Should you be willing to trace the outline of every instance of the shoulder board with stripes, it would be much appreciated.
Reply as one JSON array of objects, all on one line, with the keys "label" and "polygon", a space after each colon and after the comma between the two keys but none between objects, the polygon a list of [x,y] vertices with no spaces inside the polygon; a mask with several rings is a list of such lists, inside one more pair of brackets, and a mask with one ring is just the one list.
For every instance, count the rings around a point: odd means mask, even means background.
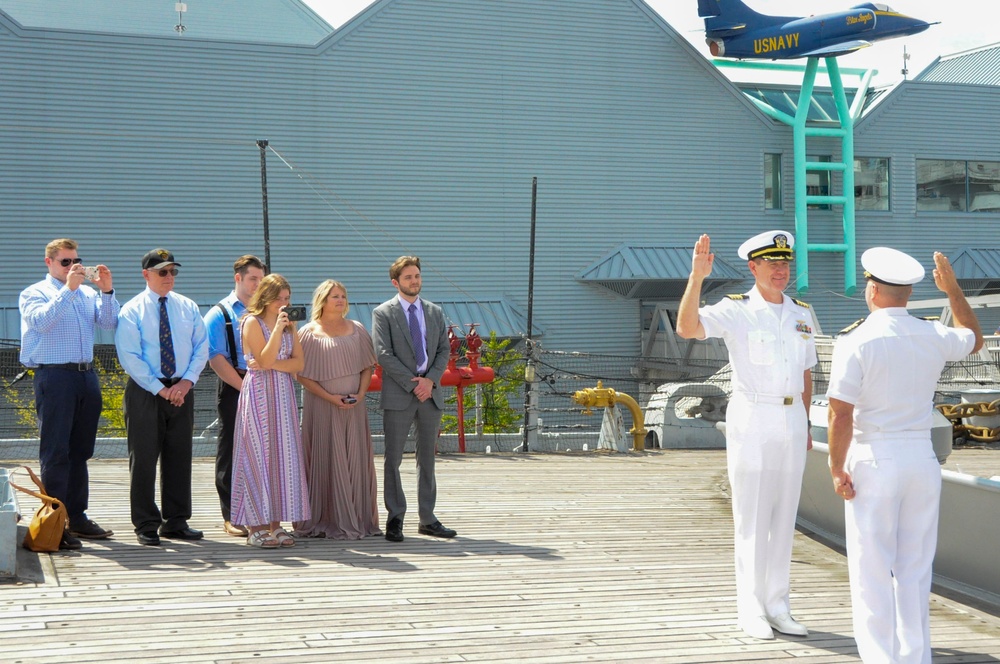
[{"label": "shoulder board with stripes", "polygon": [[793,298],[791,298],[794,303],[800,306],[808,309],[810,306],[809,304],[803,301]]},{"label": "shoulder board with stripes", "polygon": [[858,320],[853,323],[839,332],[838,335],[848,334],[865,322],[866,317]]},{"label": "shoulder board with stripes", "polygon": [[732,300],[737,301],[748,300],[749,296],[745,294],[729,294],[725,296]]},{"label": "shoulder board with stripes", "polygon": [[932,315],[934,316],[930,316],[916,317],[922,320],[931,321],[939,321],[941,316],[937,315]]}]

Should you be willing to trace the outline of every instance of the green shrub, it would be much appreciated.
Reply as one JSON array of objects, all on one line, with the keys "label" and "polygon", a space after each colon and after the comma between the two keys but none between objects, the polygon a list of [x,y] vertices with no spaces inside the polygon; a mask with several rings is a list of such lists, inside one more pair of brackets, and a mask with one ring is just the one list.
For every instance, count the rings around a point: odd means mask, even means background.
[{"label": "green shrub", "polygon": [[[480,385],[466,385],[463,390],[464,409],[467,416],[464,423],[466,433],[475,433],[475,390],[478,386],[482,391],[483,433],[513,433],[517,431],[523,416],[522,411],[524,378],[523,373],[524,361],[523,354],[511,346],[513,341],[509,339],[500,340],[492,330],[489,338],[485,339],[481,349],[480,366],[494,368],[495,378],[492,383]],[[457,416],[445,415],[442,419],[441,429],[445,433],[455,433],[458,429]],[[457,404],[457,390],[445,400],[450,404]]]}]

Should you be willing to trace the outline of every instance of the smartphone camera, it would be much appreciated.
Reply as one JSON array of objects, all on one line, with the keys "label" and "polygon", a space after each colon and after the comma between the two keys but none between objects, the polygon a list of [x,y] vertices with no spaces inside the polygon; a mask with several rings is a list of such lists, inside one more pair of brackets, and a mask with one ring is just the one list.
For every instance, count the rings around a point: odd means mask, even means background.
[{"label": "smartphone camera", "polygon": [[345,404],[355,404],[357,401],[357,399],[351,396],[344,396],[341,401]]},{"label": "smartphone camera", "polygon": [[306,317],[306,308],[303,306],[286,306],[281,309],[288,314],[288,321],[303,321]]},{"label": "smartphone camera", "polygon": [[90,281],[96,281],[99,275],[98,267],[94,266],[89,266],[84,268],[85,278]]}]

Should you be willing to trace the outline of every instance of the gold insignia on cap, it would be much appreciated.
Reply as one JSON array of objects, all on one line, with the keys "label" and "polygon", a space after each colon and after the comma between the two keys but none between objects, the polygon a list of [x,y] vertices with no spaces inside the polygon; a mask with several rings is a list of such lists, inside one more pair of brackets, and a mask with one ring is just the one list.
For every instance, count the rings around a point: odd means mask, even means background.
[{"label": "gold insignia on cap", "polygon": [[785,249],[788,245],[788,241],[787,237],[783,234],[779,234],[774,236],[773,240],[775,247],[781,249]]},{"label": "gold insignia on cap", "polygon": [[157,253],[161,260],[167,260],[169,256],[169,252],[163,249],[159,249],[158,248]]}]

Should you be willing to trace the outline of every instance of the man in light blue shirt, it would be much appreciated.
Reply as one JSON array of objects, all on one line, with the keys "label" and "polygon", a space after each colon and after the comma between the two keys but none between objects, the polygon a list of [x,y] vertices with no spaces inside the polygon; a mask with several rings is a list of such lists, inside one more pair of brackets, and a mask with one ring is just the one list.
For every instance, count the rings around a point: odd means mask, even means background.
[{"label": "man in light blue shirt", "polygon": [[[49,494],[61,501],[67,509],[69,524],[60,546],[64,549],[79,549],[83,545],[78,538],[105,539],[114,534],[88,518],[89,480],[87,462],[93,455],[102,404],[100,385],[92,364],[95,327],[112,331],[116,328],[119,305],[114,295],[111,271],[104,265],[86,269],[77,253],[78,244],[73,240],[61,237],[46,245],[45,262],[49,270],[46,278],[22,291],[19,298],[21,321],[21,363],[34,370],[35,405],[40,433],[39,451],[42,480]],[[83,284],[88,277],[101,292]]]},{"label": "man in light blue shirt", "polygon": [[[191,515],[191,473],[194,413],[192,389],[208,360],[208,343],[204,324],[197,303],[172,291],[180,265],[168,250],[154,249],[142,258],[143,275],[148,287],[121,308],[116,336],[116,345],[120,363],[129,376],[123,402],[130,462],[130,500],[131,516],[138,542],[145,545],[159,545],[161,537],[190,540],[202,539],[203,533],[188,526]],[[157,462],[163,462],[160,476],[162,513],[154,501]]]},{"label": "man in light blue shirt", "polygon": [[245,527],[231,523],[231,486],[233,449],[237,407],[244,377],[247,369],[242,347],[239,322],[265,273],[263,261],[250,254],[239,257],[234,263],[234,291],[207,312],[204,318],[209,344],[209,364],[218,376],[217,403],[220,427],[217,442],[216,467],[216,486],[220,501],[224,531],[233,536],[246,537],[248,533]]}]

